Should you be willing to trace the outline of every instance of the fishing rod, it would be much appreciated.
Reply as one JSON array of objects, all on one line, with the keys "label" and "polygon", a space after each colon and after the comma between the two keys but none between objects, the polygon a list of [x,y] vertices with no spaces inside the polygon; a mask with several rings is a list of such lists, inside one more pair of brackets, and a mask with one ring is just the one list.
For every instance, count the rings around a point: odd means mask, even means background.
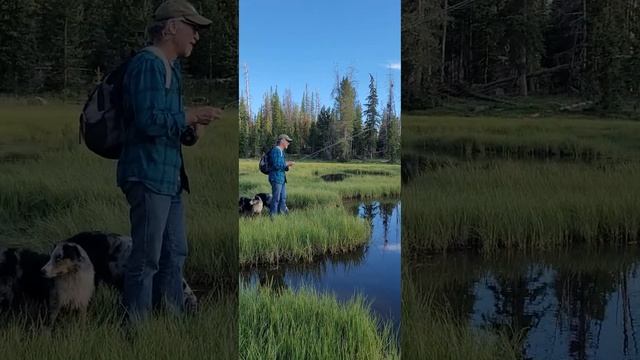
[{"label": "fishing rod", "polygon": [[339,144],[347,140],[350,140],[365,133],[366,132],[372,130],[370,129],[365,129],[348,138],[342,139],[335,143],[325,147],[311,154],[309,154],[298,159],[299,160],[301,160],[314,156],[314,155],[326,150]]}]

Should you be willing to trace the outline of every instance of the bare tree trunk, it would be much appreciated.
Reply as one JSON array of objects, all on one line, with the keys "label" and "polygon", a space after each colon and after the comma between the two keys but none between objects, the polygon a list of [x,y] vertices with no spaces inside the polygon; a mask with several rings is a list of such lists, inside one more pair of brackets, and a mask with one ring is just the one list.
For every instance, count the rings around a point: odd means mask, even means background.
[{"label": "bare tree trunk", "polygon": [[444,83],[445,75],[445,70],[446,48],[447,35],[448,21],[448,0],[444,0],[444,5],[443,28],[442,50],[441,59],[441,83]]},{"label": "bare tree trunk", "polygon": [[63,78],[64,76],[63,89],[65,90],[67,89],[68,69],[68,17],[66,13],[65,15],[64,26],[64,60],[63,58],[64,66],[64,70],[63,68],[64,73]]},{"label": "bare tree trunk", "polygon": [[527,50],[525,45],[523,43],[521,52],[522,52],[519,69],[520,75],[519,73],[520,95],[524,96],[528,96],[527,75]]}]

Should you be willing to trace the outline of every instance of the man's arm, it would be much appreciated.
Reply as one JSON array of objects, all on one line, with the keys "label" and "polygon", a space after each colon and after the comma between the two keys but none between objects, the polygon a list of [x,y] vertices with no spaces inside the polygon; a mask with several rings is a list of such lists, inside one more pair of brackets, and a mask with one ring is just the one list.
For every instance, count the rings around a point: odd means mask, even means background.
[{"label": "man's arm", "polygon": [[165,76],[164,74],[165,70],[164,66],[160,61],[156,61],[149,59],[144,59],[132,71],[128,80],[128,86],[132,95],[131,102],[134,118],[133,124],[137,130],[146,135],[152,137],[172,137],[179,138],[181,133],[186,129],[186,123],[185,114],[182,109],[176,112],[171,112],[166,101]]}]

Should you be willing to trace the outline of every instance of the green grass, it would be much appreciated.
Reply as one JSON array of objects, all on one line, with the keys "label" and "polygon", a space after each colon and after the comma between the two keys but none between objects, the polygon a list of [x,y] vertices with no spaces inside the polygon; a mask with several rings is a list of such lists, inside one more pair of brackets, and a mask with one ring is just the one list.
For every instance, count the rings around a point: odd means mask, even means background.
[{"label": "green grass", "polygon": [[[400,196],[400,165],[359,163],[299,162],[287,173],[287,203],[290,213],[288,217],[276,217],[272,223],[267,217],[268,209],[264,210],[264,216],[256,218],[241,218],[240,223],[240,266],[249,266],[263,263],[294,262],[309,262],[321,255],[345,253],[367,242],[369,234],[369,225],[344,209],[343,201],[351,199],[369,199]],[[266,176],[258,171],[257,160],[243,159],[239,162],[240,184],[240,195],[250,197],[261,192],[271,193],[271,189]],[[321,177],[328,174],[342,174],[346,176],[343,181],[327,182]]]},{"label": "green grass", "polygon": [[[367,199],[400,196],[400,165],[364,163],[298,162],[287,174],[287,204],[290,209],[302,208],[314,205],[333,205],[341,203],[342,199],[357,198]],[[258,160],[250,159],[241,159],[239,163],[240,183],[240,196],[247,196],[262,192],[270,193],[271,189],[266,176],[258,171]],[[334,174],[339,173],[348,175],[343,181],[329,182],[322,180],[321,175]]]},{"label": "green grass", "polygon": [[489,157],[539,159],[562,158],[572,160],[592,160],[606,158],[640,159],[640,122],[624,120],[609,119],[605,120],[587,117],[565,117],[531,118],[517,116],[512,118],[441,116],[403,116],[403,153],[451,155],[466,158]]},{"label": "green grass", "polygon": [[543,119],[471,118],[409,116],[404,120],[407,148],[403,171],[406,183],[402,190],[406,209],[403,219],[407,253],[418,257],[424,253],[473,248],[490,253],[503,249],[553,249],[585,243],[592,245],[618,245],[636,241],[640,238],[640,189],[637,185],[640,174],[640,123],[620,120],[600,120],[592,118],[547,118]]},{"label": "green grass", "polygon": [[403,188],[403,204],[407,210],[403,215],[403,233],[408,255],[478,247],[489,254],[505,248],[524,250],[566,248],[577,244],[604,245],[618,245],[640,240],[640,167],[632,165],[617,165],[598,167],[581,164],[524,164],[508,161],[480,164],[471,163],[420,175]]},{"label": "green grass", "polygon": [[[0,111],[0,172],[0,225],[4,229],[0,235],[0,245],[26,246],[44,251],[50,249],[51,244],[81,231],[92,230],[103,230],[129,234],[128,206],[125,197],[116,185],[116,161],[100,158],[78,143],[77,121],[81,106],[56,104],[44,106],[3,105]],[[237,167],[235,159],[237,152],[237,139],[236,111],[228,110],[221,121],[211,125],[197,145],[184,150],[186,166],[191,181],[192,193],[185,196],[189,250],[185,271],[187,278],[193,281],[206,282],[219,289],[236,287],[237,277],[237,216],[229,209],[235,209],[237,200],[235,196]],[[225,188],[232,191],[217,191]]]},{"label": "green grass", "polygon": [[240,359],[247,359],[376,359],[399,359],[399,353],[395,339],[388,325],[382,324],[371,316],[367,304],[358,296],[346,303],[339,303],[332,295],[320,295],[310,290],[300,290],[295,293],[289,289],[278,294],[266,288],[243,287],[240,292]]},{"label": "green grass", "polygon": [[405,277],[403,283],[402,323],[401,338],[403,359],[431,359],[454,360],[468,359],[487,360],[497,360],[520,359],[517,341],[510,340],[503,334],[496,335],[482,330],[472,329],[469,325],[450,316],[446,307],[434,303],[431,292],[420,290],[412,284],[411,280]]},{"label": "green grass", "polygon": [[319,255],[345,253],[351,251],[367,242],[370,231],[370,225],[363,220],[351,215],[343,207],[333,207],[329,208],[313,208],[291,212],[288,216],[275,217],[273,223],[268,216],[241,219],[239,236],[240,242],[240,266],[256,265],[262,263],[295,262],[310,262]]},{"label": "green grass", "polygon": [[50,332],[40,325],[24,318],[4,323],[0,329],[0,346],[3,350],[3,359],[41,359],[46,354],[46,359],[84,359],[88,357],[98,359],[173,359],[189,357],[196,358],[207,358],[214,354],[221,359],[237,359],[237,331],[236,314],[237,304],[233,301],[210,298],[205,298],[197,313],[178,318],[167,314],[160,314],[142,325],[132,336],[127,334],[120,325],[122,314],[117,307],[118,297],[116,293],[101,288],[90,305],[88,320],[84,326],[72,313],[61,319],[57,328]]}]

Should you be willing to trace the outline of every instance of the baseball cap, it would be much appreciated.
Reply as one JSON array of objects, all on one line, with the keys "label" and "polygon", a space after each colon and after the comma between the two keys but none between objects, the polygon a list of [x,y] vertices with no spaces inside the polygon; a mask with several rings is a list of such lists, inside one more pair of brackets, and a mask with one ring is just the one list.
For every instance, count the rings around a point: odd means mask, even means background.
[{"label": "baseball cap", "polygon": [[180,18],[189,23],[201,27],[206,27],[211,25],[212,21],[200,15],[192,4],[186,1],[180,0],[169,0],[162,3],[156,10],[154,14],[154,21],[160,21],[175,18]]}]

